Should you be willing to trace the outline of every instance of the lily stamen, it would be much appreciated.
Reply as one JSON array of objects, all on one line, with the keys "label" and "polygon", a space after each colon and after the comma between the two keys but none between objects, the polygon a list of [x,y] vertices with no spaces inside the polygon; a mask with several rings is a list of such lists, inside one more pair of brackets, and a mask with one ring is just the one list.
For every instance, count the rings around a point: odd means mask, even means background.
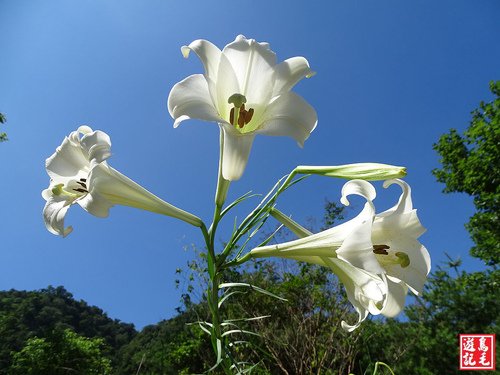
[{"label": "lily stamen", "polygon": [[377,255],[382,255],[385,257],[377,257],[377,258],[381,264],[399,264],[403,268],[407,268],[410,264],[410,259],[408,255],[404,252],[397,252],[389,254],[388,249],[390,249],[390,246],[382,244],[383,245],[373,245],[373,252]]},{"label": "lily stamen", "polygon": [[391,248],[387,245],[373,245],[373,253],[381,255],[388,255],[387,249],[389,249]]},{"label": "lily stamen", "polygon": [[[66,196],[70,197],[74,199],[79,197],[79,195],[72,192],[68,191],[64,188],[64,184],[56,184],[51,190],[54,195],[59,196]],[[83,189],[71,189],[74,190],[74,191],[88,193],[88,191]],[[79,191],[82,190],[84,191]]]},{"label": "lily stamen", "polygon": [[232,109],[231,107],[230,114],[230,123],[233,125],[235,125],[234,120],[235,110],[234,106]]},{"label": "lily stamen", "polygon": [[[228,98],[228,103],[235,105],[230,111],[229,121],[232,125],[236,127],[242,128],[251,121],[254,113],[254,108],[245,109],[246,98],[244,95],[235,93]],[[235,110],[238,109],[238,111]]]},{"label": "lily stamen", "polygon": [[408,255],[404,252],[396,252],[395,255],[397,257],[402,268],[405,268],[409,266],[410,264],[410,259]]},{"label": "lily stamen", "polygon": [[245,124],[245,114],[246,116],[245,106],[243,103],[239,110],[239,115],[238,120],[237,122],[239,127],[242,128]]}]

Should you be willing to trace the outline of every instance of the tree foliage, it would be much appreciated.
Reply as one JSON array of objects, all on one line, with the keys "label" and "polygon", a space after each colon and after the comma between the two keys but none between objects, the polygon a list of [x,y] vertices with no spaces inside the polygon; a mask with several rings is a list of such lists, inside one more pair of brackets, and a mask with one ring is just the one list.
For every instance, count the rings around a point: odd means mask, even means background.
[{"label": "tree foliage", "polygon": [[94,306],[90,306],[83,301],[76,301],[71,294],[62,287],[50,287],[37,291],[19,291],[13,290],[0,292],[0,374],[7,374],[12,361],[12,353],[20,351],[25,345],[27,340],[34,337],[41,339],[49,337],[54,330],[69,328],[78,334],[91,338],[102,338],[106,346],[103,353],[115,363],[118,361],[118,353],[120,348],[129,342],[136,333],[133,325],[121,323],[117,320],[112,320],[100,309]]},{"label": "tree foliage", "polygon": [[66,375],[70,374],[93,375],[110,375],[112,370],[110,360],[104,356],[101,350],[104,344],[104,340],[100,338],[91,339],[78,335],[69,329],[55,329],[51,334],[44,338],[33,337],[28,340],[22,350],[14,354],[13,361],[10,371],[11,375]]},{"label": "tree foliage", "polygon": [[203,310],[201,306],[193,307],[188,311],[184,311],[174,318],[160,322],[154,325],[146,326],[122,351],[121,362],[117,368],[117,374],[134,374],[139,371],[140,375],[153,375],[160,374],[169,375],[202,373],[212,365],[207,366],[211,357],[211,348],[203,333],[198,326],[191,324],[197,320],[196,310]]},{"label": "tree foliage", "polygon": [[[8,140],[7,135],[5,132],[0,132],[0,142],[2,142]],[[0,124],[3,124],[7,122],[6,118],[4,114],[0,113]]]},{"label": "tree foliage", "polygon": [[490,272],[482,272],[468,273],[456,267],[453,272],[447,267],[440,267],[431,275],[421,298],[406,308],[407,321],[388,320],[367,322],[362,328],[363,336],[361,340],[363,348],[358,359],[359,369],[371,368],[375,359],[390,364],[396,374],[433,375],[452,375],[457,373],[459,353],[458,333],[498,333],[500,302],[498,298],[498,273],[495,280]]},{"label": "tree foliage", "polygon": [[[257,364],[251,374],[345,374],[352,371],[359,347],[358,341],[362,333],[346,334],[340,327],[340,320],[356,320],[340,286],[326,269],[304,264],[297,268],[292,262],[279,262],[259,261],[255,268],[231,272],[231,281],[257,285],[276,295],[286,298],[286,302],[262,294],[250,289],[243,290],[229,298],[223,306],[223,313],[233,334],[233,341],[238,346],[234,353],[238,359]],[[140,374],[148,375],[159,374],[182,374],[201,373],[214,365],[208,335],[203,332],[195,322],[208,319],[208,308],[205,302],[187,304],[185,310],[174,318],[143,329],[123,351],[123,361],[117,372],[121,374],[133,373],[140,367]]]},{"label": "tree foliage", "polygon": [[[235,321],[233,329],[254,332],[259,336],[235,333],[237,340],[248,341],[241,349],[241,360],[246,360],[259,365],[254,373],[273,374],[277,373],[288,374],[345,374],[352,371],[358,349],[359,331],[347,335],[340,327],[341,320],[355,321],[357,317],[343,291],[343,287],[327,268],[305,264],[298,265],[289,261],[270,262],[260,260],[253,270],[242,272],[238,281],[258,286],[287,300],[283,301],[248,289],[228,300],[225,307],[228,319]],[[256,319],[247,321],[241,319]]]},{"label": "tree foliage", "polygon": [[440,154],[442,167],[433,171],[438,181],[446,184],[444,192],[463,192],[473,197],[476,211],[467,224],[467,228],[475,245],[471,250],[471,254],[483,260],[489,265],[498,265],[500,257],[500,132],[500,81],[490,82],[490,88],[495,98],[489,103],[481,102],[478,109],[472,111],[472,120],[469,126],[461,136],[456,129],[451,129],[449,133],[443,135],[433,147]]}]

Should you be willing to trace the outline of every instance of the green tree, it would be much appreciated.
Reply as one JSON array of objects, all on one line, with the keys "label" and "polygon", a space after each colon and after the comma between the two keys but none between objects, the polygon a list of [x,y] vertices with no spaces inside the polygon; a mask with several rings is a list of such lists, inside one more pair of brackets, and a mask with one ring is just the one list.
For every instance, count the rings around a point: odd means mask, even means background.
[{"label": "green tree", "polygon": [[188,311],[184,311],[172,319],[166,320],[154,325],[147,326],[127,345],[122,349],[121,362],[117,369],[116,374],[134,374],[138,372],[142,375],[154,375],[158,374],[169,375],[202,373],[213,364],[207,365],[212,358],[212,354],[210,345],[197,325],[190,324],[198,320],[196,311],[205,309],[200,305],[191,307]]},{"label": "green tree", "polygon": [[423,294],[418,303],[412,304],[406,308],[407,321],[402,322],[390,320],[368,322],[361,327],[362,335],[358,369],[370,368],[375,360],[390,364],[396,374],[429,375],[452,375],[458,373],[459,346],[457,337],[459,333],[498,333],[500,302],[498,298],[498,287],[500,280],[494,278],[499,276],[486,271],[482,272],[469,273],[462,271],[455,265],[455,271],[450,272],[450,265],[438,269],[430,276]]},{"label": "green tree", "polygon": [[[7,135],[5,132],[0,132],[0,142],[2,142],[8,140]],[[7,122],[6,118],[4,114],[0,113],[0,124],[3,124]]]},{"label": "green tree", "polygon": [[100,309],[94,306],[90,306],[83,301],[76,301],[71,294],[62,287],[50,287],[37,291],[0,291],[0,375],[8,374],[7,370],[10,366],[12,361],[12,353],[20,351],[28,339],[35,337],[46,338],[56,329],[62,330],[68,327],[78,334],[87,337],[104,339],[106,345],[103,350],[104,354],[115,364],[119,362],[119,350],[137,334],[132,324],[121,323],[117,320],[112,320]]},{"label": "green tree", "polygon": [[18,353],[14,354],[10,373],[14,375],[65,375],[69,374],[92,375],[107,375],[111,374],[111,361],[103,355],[101,349],[103,345],[103,339],[97,338],[91,339],[80,336],[69,329],[63,330],[54,330],[48,337],[44,338],[35,337],[28,339],[24,347]]},{"label": "green tree", "polygon": [[478,109],[472,112],[472,121],[466,131],[461,136],[456,129],[451,129],[449,133],[443,135],[433,147],[440,154],[442,167],[433,171],[438,181],[446,184],[444,193],[463,192],[473,197],[476,211],[467,224],[467,228],[475,244],[471,251],[471,255],[478,257],[491,266],[498,265],[500,257],[500,137],[500,81],[490,82],[490,88],[495,98],[489,103],[481,102]]},{"label": "green tree", "polygon": [[[365,326],[363,340],[366,349],[360,359],[360,363],[370,363],[373,353],[379,355],[377,359],[392,364],[397,374],[431,375],[436,374],[448,375],[457,374],[459,350],[457,338],[459,333],[499,333],[499,322],[500,300],[497,295],[500,282],[500,272],[497,267],[500,255],[500,81],[489,83],[494,99],[488,103],[481,102],[478,109],[473,111],[470,125],[461,136],[454,128],[441,137],[434,147],[441,157],[442,167],[433,171],[438,181],[445,184],[444,193],[463,192],[473,197],[476,211],[466,226],[474,243],[470,254],[483,260],[488,267],[484,271],[469,273],[460,269],[460,261],[450,259],[446,266],[437,268],[430,276],[423,294],[417,303],[405,309],[410,321],[402,323],[391,322],[382,324],[374,323]],[[379,342],[384,342],[382,351]]]}]

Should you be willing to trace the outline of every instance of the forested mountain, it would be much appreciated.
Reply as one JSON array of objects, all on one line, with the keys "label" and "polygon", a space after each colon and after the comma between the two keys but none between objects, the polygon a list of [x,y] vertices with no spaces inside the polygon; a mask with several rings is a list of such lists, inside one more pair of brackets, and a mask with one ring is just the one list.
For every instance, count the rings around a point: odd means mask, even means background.
[{"label": "forested mountain", "polygon": [[117,363],[119,350],[133,338],[137,333],[132,324],[127,324],[110,318],[98,307],[88,305],[85,301],[76,301],[72,295],[61,286],[50,287],[37,291],[0,291],[0,374],[9,374],[8,370],[12,362],[12,354],[21,350],[29,339],[35,337],[43,338],[48,337],[56,330],[63,330],[67,328],[82,336],[90,338],[102,338],[104,342],[103,354],[111,360],[113,364]]}]

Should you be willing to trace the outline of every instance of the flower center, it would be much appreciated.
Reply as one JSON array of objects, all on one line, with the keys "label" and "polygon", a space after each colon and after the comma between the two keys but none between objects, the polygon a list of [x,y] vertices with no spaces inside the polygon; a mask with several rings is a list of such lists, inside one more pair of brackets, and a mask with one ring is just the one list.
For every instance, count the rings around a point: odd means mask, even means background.
[{"label": "flower center", "polygon": [[399,264],[403,268],[407,268],[410,264],[410,259],[407,253],[403,252],[397,252],[391,251],[389,246],[384,244],[379,245],[373,245],[373,251],[377,259],[381,265],[392,265]]},{"label": "flower center", "polygon": [[55,185],[52,189],[52,193],[57,196],[63,195],[68,196],[73,198],[77,198],[83,195],[88,193],[86,182],[86,178],[81,178],[77,181],[73,180],[69,182],[66,187],[62,183]]},{"label": "flower center", "polygon": [[229,122],[234,126],[241,129],[242,128],[251,121],[254,113],[254,108],[245,109],[246,98],[243,94],[235,93],[228,98],[228,103],[233,104],[233,108],[231,108]]}]

